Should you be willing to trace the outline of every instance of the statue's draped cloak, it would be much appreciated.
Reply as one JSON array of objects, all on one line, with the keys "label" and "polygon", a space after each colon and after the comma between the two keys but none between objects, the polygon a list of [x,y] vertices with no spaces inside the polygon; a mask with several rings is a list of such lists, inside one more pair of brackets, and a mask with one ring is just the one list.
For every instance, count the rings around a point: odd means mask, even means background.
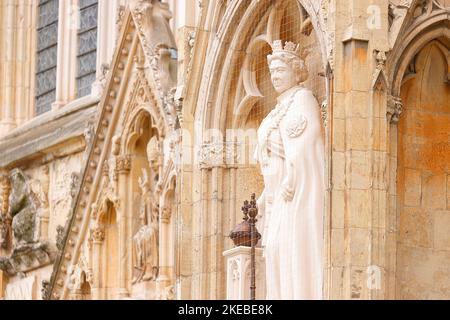
[{"label": "statue's draped cloak", "polygon": [[[323,267],[323,220],[325,187],[324,180],[324,146],[319,106],[311,91],[300,87],[293,87],[279,97],[277,106],[263,121],[258,131],[258,143],[256,155],[264,177],[265,189],[262,197],[263,239],[264,252],[266,263],[266,286],[268,299],[322,299]],[[282,186],[288,177],[288,171],[291,171],[291,180],[289,184],[293,193],[293,201],[286,201],[282,194]],[[285,106],[292,102],[286,114],[276,127],[276,112]]]}]

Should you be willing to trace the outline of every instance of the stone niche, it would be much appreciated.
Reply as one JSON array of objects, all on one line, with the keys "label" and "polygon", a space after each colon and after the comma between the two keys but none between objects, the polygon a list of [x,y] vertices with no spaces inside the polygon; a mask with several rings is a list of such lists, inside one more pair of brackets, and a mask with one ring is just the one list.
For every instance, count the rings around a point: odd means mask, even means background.
[{"label": "stone niche", "polygon": [[397,299],[447,299],[450,295],[450,182],[450,84],[448,76],[448,59],[450,43],[444,39],[437,39],[426,45],[411,62],[409,73],[405,77],[401,96],[404,107],[398,126],[398,179],[397,184],[399,221],[397,259]]}]

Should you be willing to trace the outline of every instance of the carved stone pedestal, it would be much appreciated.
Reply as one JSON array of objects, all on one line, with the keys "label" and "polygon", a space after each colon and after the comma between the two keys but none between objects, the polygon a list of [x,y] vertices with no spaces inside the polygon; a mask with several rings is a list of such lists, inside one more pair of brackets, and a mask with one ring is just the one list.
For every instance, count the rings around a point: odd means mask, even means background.
[{"label": "carved stone pedestal", "polygon": [[35,300],[37,297],[37,285],[35,276],[30,276],[14,282],[6,286],[5,295],[5,300]]},{"label": "carved stone pedestal", "polygon": [[138,300],[157,300],[158,298],[157,282],[153,281],[147,281],[145,282],[140,282],[132,286],[131,299]]},{"label": "carved stone pedestal", "polygon": [[[250,300],[250,294],[251,267],[250,260],[251,248],[241,246],[225,251],[223,254],[226,260],[227,272],[227,300]],[[266,296],[265,281],[265,265],[263,255],[263,249],[257,247],[256,252],[256,300],[264,300]]]},{"label": "carved stone pedestal", "polygon": [[10,257],[6,257],[0,258],[0,270],[10,277],[12,277],[19,273],[25,273],[35,269],[37,269],[50,264],[54,262],[56,253],[56,250],[50,242],[45,241],[40,243],[22,245],[14,250]]}]

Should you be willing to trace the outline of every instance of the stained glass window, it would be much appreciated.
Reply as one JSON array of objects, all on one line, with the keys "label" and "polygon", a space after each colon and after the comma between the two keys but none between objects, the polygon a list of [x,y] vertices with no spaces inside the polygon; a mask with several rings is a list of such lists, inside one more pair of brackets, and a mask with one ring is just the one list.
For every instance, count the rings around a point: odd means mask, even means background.
[{"label": "stained glass window", "polygon": [[38,11],[39,9],[37,36],[37,54],[36,77],[36,114],[39,115],[51,109],[51,104],[55,101],[56,93],[56,76],[57,54],[58,26],[59,0],[39,0]]},{"label": "stained glass window", "polygon": [[91,93],[91,84],[95,81],[96,75],[97,28],[98,18],[98,0],[79,0],[80,14],[80,27],[78,33],[78,46],[77,63],[78,65],[76,81],[77,79],[77,96],[82,97]]}]

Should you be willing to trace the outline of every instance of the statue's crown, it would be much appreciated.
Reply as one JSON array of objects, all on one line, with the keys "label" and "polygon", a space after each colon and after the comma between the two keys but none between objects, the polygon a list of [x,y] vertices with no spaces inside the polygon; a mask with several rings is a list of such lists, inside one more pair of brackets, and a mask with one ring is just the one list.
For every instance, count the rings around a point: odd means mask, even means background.
[{"label": "statue's crown", "polygon": [[308,56],[309,52],[306,48],[303,48],[300,44],[296,44],[292,42],[288,41],[286,41],[284,46],[283,48],[283,44],[282,40],[275,40],[272,44],[272,46],[273,54],[282,52],[291,54],[297,56],[302,59],[304,60]]}]

